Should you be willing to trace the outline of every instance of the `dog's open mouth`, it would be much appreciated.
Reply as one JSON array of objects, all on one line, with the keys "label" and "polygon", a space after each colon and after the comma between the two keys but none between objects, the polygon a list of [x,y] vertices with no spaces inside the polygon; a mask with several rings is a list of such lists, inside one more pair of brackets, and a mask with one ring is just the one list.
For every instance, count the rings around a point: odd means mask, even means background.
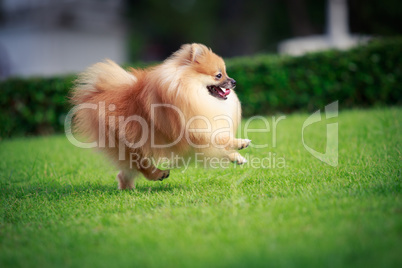
[{"label": "dog's open mouth", "polygon": [[230,89],[226,89],[218,86],[210,85],[212,86],[207,86],[207,90],[208,89],[210,94],[215,97],[219,99],[226,100],[228,95],[229,95],[231,91]]}]

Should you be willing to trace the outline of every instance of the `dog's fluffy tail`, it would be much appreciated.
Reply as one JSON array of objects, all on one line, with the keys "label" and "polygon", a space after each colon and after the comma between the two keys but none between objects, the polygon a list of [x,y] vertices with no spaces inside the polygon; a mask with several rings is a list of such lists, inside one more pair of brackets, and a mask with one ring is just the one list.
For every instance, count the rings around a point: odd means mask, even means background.
[{"label": "dog's fluffy tail", "polygon": [[95,64],[90,67],[85,71],[80,74],[75,82],[75,85],[72,91],[71,102],[75,105],[81,104],[87,102],[93,96],[104,91],[109,90],[124,88],[124,86],[132,86],[137,82],[137,78],[133,74],[126,71],[117,64],[111,60],[105,60],[104,62],[100,62]]}]

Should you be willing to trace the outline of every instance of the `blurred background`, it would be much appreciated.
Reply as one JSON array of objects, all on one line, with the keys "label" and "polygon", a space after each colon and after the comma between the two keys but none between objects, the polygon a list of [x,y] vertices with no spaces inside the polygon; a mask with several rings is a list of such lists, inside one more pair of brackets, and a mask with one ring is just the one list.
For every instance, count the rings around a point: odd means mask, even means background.
[{"label": "blurred background", "polygon": [[191,42],[202,42],[222,56],[229,57],[266,53],[281,53],[301,55],[309,51],[320,50],[332,47],[347,48],[357,43],[366,41],[372,36],[394,36],[402,33],[402,0],[369,0],[365,1],[353,0],[267,0],[263,1],[251,0],[169,0],[163,1],[151,0],[0,0],[0,77],[4,79],[11,76],[46,76],[76,72],[95,62],[109,57],[119,63],[160,61],[179,48],[181,44]]},{"label": "blurred background", "polygon": [[0,138],[5,137],[58,133],[64,131],[64,119],[71,106],[68,97],[78,72],[95,63],[109,58],[124,66],[144,67],[164,59],[185,43],[198,42],[203,43],[225,58],[228,74],[238,82],[236,92],[242,103],[242,112],[245,116],[300,112],[312,112],[338,99],[340,109],[368,108],[378,106],[402,105],[402,60],[402,0],[267,0],[263,1],[251,0],[163,0],[0,0]]}]

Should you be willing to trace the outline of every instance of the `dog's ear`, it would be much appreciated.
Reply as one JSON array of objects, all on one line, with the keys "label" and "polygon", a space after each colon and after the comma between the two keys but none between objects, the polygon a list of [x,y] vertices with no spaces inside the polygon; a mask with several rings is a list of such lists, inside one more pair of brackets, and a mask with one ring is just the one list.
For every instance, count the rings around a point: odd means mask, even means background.
[{"label": "dog's ear", "polygon": [[197,59],[201,56],[205,54],[208,49],[204,45],[193,43],[192,45],[191,43],[190,58],[192,62],[194,62],[198,63]]}]

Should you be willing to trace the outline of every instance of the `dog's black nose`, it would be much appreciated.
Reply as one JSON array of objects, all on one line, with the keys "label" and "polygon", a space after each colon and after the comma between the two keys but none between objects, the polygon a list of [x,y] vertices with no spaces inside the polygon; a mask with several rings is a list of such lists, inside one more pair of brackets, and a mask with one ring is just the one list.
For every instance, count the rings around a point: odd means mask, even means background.
[{"label": "dog's black nose", "polygon": [[233,88],[234,87],[236,86],[236,81],[234,79],[230,78],[230,82]]}]

